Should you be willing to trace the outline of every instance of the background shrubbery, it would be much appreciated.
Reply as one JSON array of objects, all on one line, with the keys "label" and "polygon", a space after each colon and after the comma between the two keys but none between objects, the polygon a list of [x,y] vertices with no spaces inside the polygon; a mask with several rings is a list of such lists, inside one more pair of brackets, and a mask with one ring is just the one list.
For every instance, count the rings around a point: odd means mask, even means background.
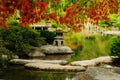
[{"label": "background shrubbery", "polygon": [[[26,55],[35,49],[35,48],[41,44],[45,44],[47,43],[52,44],[53,40],[54,40],[55,34],[54,32],[44,31],[42,31],[38,32],[34,30],[29,27],[23,27],[17,23],[11,23],[9,28],[8,29],[4,28],[5,29],[0,29],[0,57],[3,54],[9,55],[11,58],[11,55],[19,55],[17,56],[24,58],[28,56]],[[92,35],[88,37],[87,35],[87,37],[79,33],[70,32],[65,35],[65,45],[69,46],[70,47],[74,50],[74,53],[71,58],[70,61],[76,60],[80,60],[96,58],[96,57],[109,55],[111,52],[111,55],[120,57],[120,36],[118,36],[115,38],[114,38],[115,36],[104,36],[96,34],[97,35]]]},{"label": "background shrubbery", "polygon": [[13,53],[19,56],[20,57],[27,57],[27,56],[26,54],[34,50],[36,46],[39,46],[37,45],[42,44],[46,42],[40,37],[40,33],[34,30],[29,27],[23,27],[17,23],[15,22],[16,23],[12,23],[8,26],[10,26],[8,29],[4,28],[5,29],[0,29],[0,32],[1,36],[0,34],[1,39],[3,42],[4,47],[7,51],[8,50]]},{"label": "background shrubbery", "polygon": [[99,34],[92,35],[88,37],[87,35],[87,37],[79,33],[75,34],[74,32],[74,35],[70,34],[72,35],[67,35],[65,39],[65,42],[67,42],[68,46],[73,47],[74,53],[71,58],[70,61],[79,60],[83,60],[90,59],[102,56],[106,56],[110,54],[110,47],[112,40],[112,38],[115,36],[103,36]]},{"label": "background shrubbery", "polygon": [[68,33],[67,34],[64,39],[65,41],[65,45],[70,47],[71,49],[75,50],[80,47],[82,47],[82,42],[84,39],[84,37],[79,33],[70,32]]},{"label": "background shrubbery", "polygon": [[44,37],[46,42],[49,44],[52,44],[54,40],[55,35],[56,36],[55,32],[51,32],[46,30],[41,30],[40,33],[41,37]]}]

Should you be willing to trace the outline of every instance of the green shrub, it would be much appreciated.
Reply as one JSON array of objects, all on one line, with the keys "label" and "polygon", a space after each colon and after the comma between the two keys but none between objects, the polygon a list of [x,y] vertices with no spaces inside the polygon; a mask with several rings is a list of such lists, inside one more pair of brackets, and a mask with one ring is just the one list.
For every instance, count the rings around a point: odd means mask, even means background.
[{"label": "green shrub", "polygon": [[58,24],[54,24],[56,23],[52,24],[52,28],[57,28]]},{"label": "green shrub", "polygon": [[117,37],[113,39],[113,41],[111,45],[110,52],[111,50],[111,55],[114,56],[118,56],[120,59],[120,36],[117,36]]},{"label": "green shrub", "polygon": [[45,41],[41,38],[40,37],[40,33],[34,30],[29,27],[23,27],[17,23],[11,23],[9,29],[1,29],[0,32],[1,35],[0,35],[2,39],[4,42],[4,44],[5,48],[11,51],[21,57],[27,56],[27,52],[28,53],[34,50],[36,46],[40,45],[38,44],[43,44]]},{"label": "green shrub", "polygon": [[7,63],[9,59],[11,59],[13,55],[12,51],[11,51],[7,49],[6,48],[4,45],[4,43],[0,37],[0,66],[4,67]]},{"label": "green shrub", "polygon": [[5,48],[7,47],[1,46],[0,47],[0,56],[5,55],[7,55],[9,60],[10,59],[11,59],[13,55],[13,52],[7,49]]},{"label": "green shrub", "polygon": [[41,30],[40,33],[41,37],[44,37],[46,42],[50,44],[52,44],[54,40],[55,35],[56,36],[55,32],[51,32],[46,30]]}]

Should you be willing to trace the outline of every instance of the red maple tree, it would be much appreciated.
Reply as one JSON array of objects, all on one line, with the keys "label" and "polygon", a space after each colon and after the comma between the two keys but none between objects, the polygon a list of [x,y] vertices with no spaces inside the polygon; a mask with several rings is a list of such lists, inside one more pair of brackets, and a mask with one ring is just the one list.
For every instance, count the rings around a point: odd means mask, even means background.
[{"label": "red maple tree", "polygon": [[[49,0],[17,0],[1,0],[0,3],[0,25],[3,27],[7,27],[7,23],[6,25],[7,18],[8,18],[14,14],[16,10],[19,10],[20,16],[20,24],[22,24],[24,26],[34,23],[40,22],[40,21],[44,19],[47,20],[53,19],[55,21],[60,24],[66,24],[71,26],[74,30],[79,31],[81,30],[81,26],[82,28],[85,21],[86,22],[89,17],[91,21],[91,22],[95,24],[97,24],[99,20],[104,19],[107,21],[109,21],[109,18],[107,16],[112,13],[118,13],[119,9],[119,5],[120,7],[118,0],[104,0],[96,1],[96,3],[93,3],[92,6],[87,7],[85,6],[89,0],[88,0],[82,3],[84,4],[82,6],[79,2],[80,0],[77,1],[71,5],[68,6],[65,11],[65,15],[61,16],[56,15],[56,13],[55,12],[49,13],[47,13],[47,8]],[[59,0],[53,0],[54,3],[58,3],[61,1]],[[51,8],[54,8],[54,4],[52,4]]]},{"label": "red maple tree", "polygon": [[13,15],[14,15],[15,11],[18,10],[20,11],[20,18],[21,16],[20,21],[20,23],[24,26],[28,25],[29,24],[38,22],[42,19],[41,16],[45,14],[42,14],[48,11],[47,10],[46,8],[48,4],[48,2],[41,2],[37,0],[34,2],[31,0],[1,0],[0,3],[0,25],[2,25],[2,27],[7,27],[6,22],[7,18],[8,18]]}]

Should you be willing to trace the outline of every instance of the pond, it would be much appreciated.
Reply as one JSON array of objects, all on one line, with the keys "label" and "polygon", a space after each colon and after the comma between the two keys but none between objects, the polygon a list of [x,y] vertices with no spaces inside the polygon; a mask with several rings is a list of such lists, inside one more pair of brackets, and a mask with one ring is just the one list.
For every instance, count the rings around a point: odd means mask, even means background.
[{"label": "pond", "polygon": [[24,67],[20,67],[16,66],[12,67],[8,66],[7,68],[0,68],[0,80],[76,80],[76,76],[75,78],[76,73],[62,72],[54,72],[42,71],[38,71],[32,70],[24,69]]}]

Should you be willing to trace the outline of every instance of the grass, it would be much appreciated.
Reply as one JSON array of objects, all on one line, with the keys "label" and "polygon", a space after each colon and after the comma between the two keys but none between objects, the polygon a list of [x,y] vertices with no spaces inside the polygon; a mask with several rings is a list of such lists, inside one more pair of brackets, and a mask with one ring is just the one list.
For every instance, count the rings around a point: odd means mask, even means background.
[{"label": "grass", "polygon": [[67,61],[69,61],[71,62],[72,61],[83,60],[87,60],[102,56],[108,56],[110,53],[110,47],[112,39],[110,39],[114,37],[112,36],[107,36],[97,35],[93,35],[95,36],[86,37],[88,38],[84,37],[84,39],[81,39],[82,41],[81,40],[82,44],[82,48],[81,46],[74,50],[75,51],[71,58]]}]

